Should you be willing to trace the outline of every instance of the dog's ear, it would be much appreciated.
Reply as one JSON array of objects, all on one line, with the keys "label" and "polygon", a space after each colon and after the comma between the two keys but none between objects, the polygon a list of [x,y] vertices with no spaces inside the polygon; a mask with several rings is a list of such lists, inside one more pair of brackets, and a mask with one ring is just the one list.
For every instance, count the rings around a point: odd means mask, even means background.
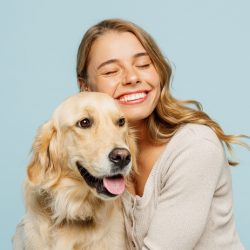
[{"label": "dog's ear", "polygon": [[58,162],[57,162],[59,158],[56,145],[56,130],[51,121],[47,121],[39,130],[33,143],[32,150],[32,157],[27,169],[28,180],[34,185],[40,185],[45,182],[49,185],[50,184],[55,181],[59,174],[60,170]]}]

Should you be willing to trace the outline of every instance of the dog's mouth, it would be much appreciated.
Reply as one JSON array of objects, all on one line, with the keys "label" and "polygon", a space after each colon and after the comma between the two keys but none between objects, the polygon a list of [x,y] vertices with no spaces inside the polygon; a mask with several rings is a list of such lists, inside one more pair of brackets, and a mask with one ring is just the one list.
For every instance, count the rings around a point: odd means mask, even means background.
[{"label": "dog's mouth", "polygon": [[120,174],[109,176],[105,176],[101,178],[99,176],[98,178],[92,175],[78,162],[76,162],[77,167],[81,175],[85,181],[91,188],[95,188],[98,193],[101,194],[105,195],[109,197],[115,197],[121,194],[122,194],[125,189],[125,180],[124,176]]}]

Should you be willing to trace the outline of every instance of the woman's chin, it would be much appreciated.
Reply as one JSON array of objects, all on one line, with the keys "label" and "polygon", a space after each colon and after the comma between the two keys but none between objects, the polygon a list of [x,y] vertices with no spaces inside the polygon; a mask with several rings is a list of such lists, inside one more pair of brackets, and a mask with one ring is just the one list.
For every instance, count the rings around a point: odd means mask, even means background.
[{"label": "woman's chin", "polygon": [[144,123],[145,119],[149,117],[150,113],[138,112],[130,112],[126,114],[126,112],[124,112],[126,118],[131,125],[139,125],[143,123]]}]

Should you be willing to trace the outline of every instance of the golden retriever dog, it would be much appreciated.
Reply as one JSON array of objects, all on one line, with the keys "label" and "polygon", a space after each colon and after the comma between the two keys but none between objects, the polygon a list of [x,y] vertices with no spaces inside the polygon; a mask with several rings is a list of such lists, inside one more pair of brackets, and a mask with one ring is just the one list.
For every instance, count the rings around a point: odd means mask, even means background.
[{"label": "golden retriever dog", "polygon": [[122,113],[113,99],[106,94],[89,92],[74,95],[61,104],[55,111],[51,119],[40,128],[33,144],[33,154],[27,169],[27,176],[24,187],[26,207],[26,212],[23,222],[23,230],[22,234],[25,250],[105,250],[126,249],[126,240],[121,201],[118,197],[124,192],[126,180],[134,161],[135,146],[132,134]]}]

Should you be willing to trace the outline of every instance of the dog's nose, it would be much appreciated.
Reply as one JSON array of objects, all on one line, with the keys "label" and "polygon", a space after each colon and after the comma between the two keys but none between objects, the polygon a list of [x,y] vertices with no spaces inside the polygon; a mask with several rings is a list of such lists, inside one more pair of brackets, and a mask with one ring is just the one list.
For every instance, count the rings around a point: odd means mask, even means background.
[{"label": "dog's nose", "polygon": [[128,165],[131,160],[131,155],[129,151],[127,149],[123,148],[115,148],[110,152],[109,157],[110,161],[112,162],[121,169]]}]

